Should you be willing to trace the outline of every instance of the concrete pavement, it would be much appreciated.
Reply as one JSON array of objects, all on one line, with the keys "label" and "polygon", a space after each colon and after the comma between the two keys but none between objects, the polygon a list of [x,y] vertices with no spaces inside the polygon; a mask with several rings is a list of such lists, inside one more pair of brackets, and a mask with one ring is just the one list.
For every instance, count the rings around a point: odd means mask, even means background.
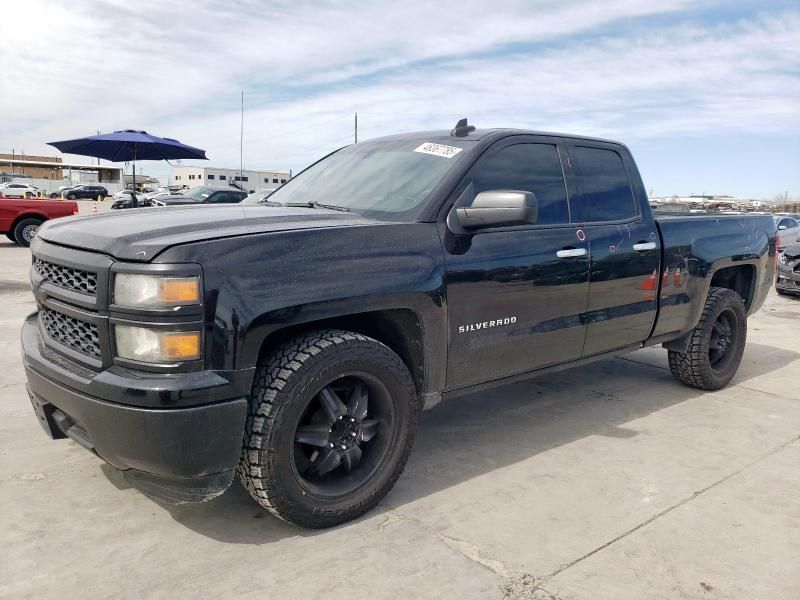
[{"label": "concrete pavement", "polygon": [[182,598],[187,597],[334,598],[435,598],[594,599],[690,598],[795,599],[800,597],[800,346],[800,301],[771,294],[764,308],[749,321],[749,339],[742,367],[732,385],[716,393],[702,393],[676,383],[666,368],[666,352],[657,348],[445,403],[422,415],[417,441],[404,476],[378,508],[356,522],[326,531],[300,531],[263,513],[238,485],[208,504],[173,507],[158,504],[128,486],[115,471],[71,441],[51,441],[41,432],[26,396],[18,346],[20,322],[34,307],[27,281],[30,251],[0,242],[0,530],[0,598]]}]

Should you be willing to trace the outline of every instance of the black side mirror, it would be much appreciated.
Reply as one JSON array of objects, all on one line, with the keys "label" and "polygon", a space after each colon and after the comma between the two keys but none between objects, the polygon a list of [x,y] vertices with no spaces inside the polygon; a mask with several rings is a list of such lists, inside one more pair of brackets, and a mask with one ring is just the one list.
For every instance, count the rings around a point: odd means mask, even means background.
[{"label": "black side mirror", "polygon": [[535,195],[530,191],[507,190],[494,190],[478,193],[469,206],[456,207],[451,212],[448,218],[448,223],[457,234],[459,229],[472,230],[483,228],[537,223],[538,207]]}]

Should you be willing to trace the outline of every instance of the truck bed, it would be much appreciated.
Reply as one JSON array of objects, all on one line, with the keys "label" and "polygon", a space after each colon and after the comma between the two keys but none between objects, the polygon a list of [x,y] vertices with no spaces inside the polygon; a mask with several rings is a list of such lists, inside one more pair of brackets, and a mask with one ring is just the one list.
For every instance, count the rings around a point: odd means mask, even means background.
[{"label": "truck bed", "polygon": [[[654,217],[662,242],[662,264],[659,288],[659,315],[652,337],[656,338],[691,329],[698,321],[709,285],[708,274],[713,273],[710,285],[714,285],[713,277],[724,277],[726,268],[748,265],[744,272],[750,273],[753,280],[741,282],[745,303],[750,314],[761,306],[771,285],[774,274],[775,226],[771,215],[668,214],[655,212]],[[755,280],[760,272],[761,281]]]}]

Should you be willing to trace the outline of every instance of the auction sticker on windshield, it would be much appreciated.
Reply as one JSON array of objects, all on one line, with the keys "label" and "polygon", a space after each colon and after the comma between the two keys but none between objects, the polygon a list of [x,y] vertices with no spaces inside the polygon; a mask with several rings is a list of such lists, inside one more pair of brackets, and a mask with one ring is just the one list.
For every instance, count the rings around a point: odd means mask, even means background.
[{"label": "auction sticker on windshield", "polygon": [[429,154],[446,158],[451,158],[463,150],[460,148],[441,144],[429,142],[422,144],[415,149],[414,152]]}]

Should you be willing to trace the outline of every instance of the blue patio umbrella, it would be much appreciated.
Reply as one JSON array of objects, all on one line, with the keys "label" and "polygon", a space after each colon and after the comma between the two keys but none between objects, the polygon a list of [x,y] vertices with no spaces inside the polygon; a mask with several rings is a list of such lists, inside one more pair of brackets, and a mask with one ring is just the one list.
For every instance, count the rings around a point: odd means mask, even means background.
[{"label": "blue patio umbrella", "polygon": [[64,153],[88,156],[104,159],[113,162],[133,162],[133,177],[134,203],[136,203],[135,190],[135,181],[136,175],[135,164],[137,160],[203,159],[207,159],[204,150],[183,144],[174,139],[154,136],[140,130],[127,129],[104,134],[62,141],[48,143]]}]

